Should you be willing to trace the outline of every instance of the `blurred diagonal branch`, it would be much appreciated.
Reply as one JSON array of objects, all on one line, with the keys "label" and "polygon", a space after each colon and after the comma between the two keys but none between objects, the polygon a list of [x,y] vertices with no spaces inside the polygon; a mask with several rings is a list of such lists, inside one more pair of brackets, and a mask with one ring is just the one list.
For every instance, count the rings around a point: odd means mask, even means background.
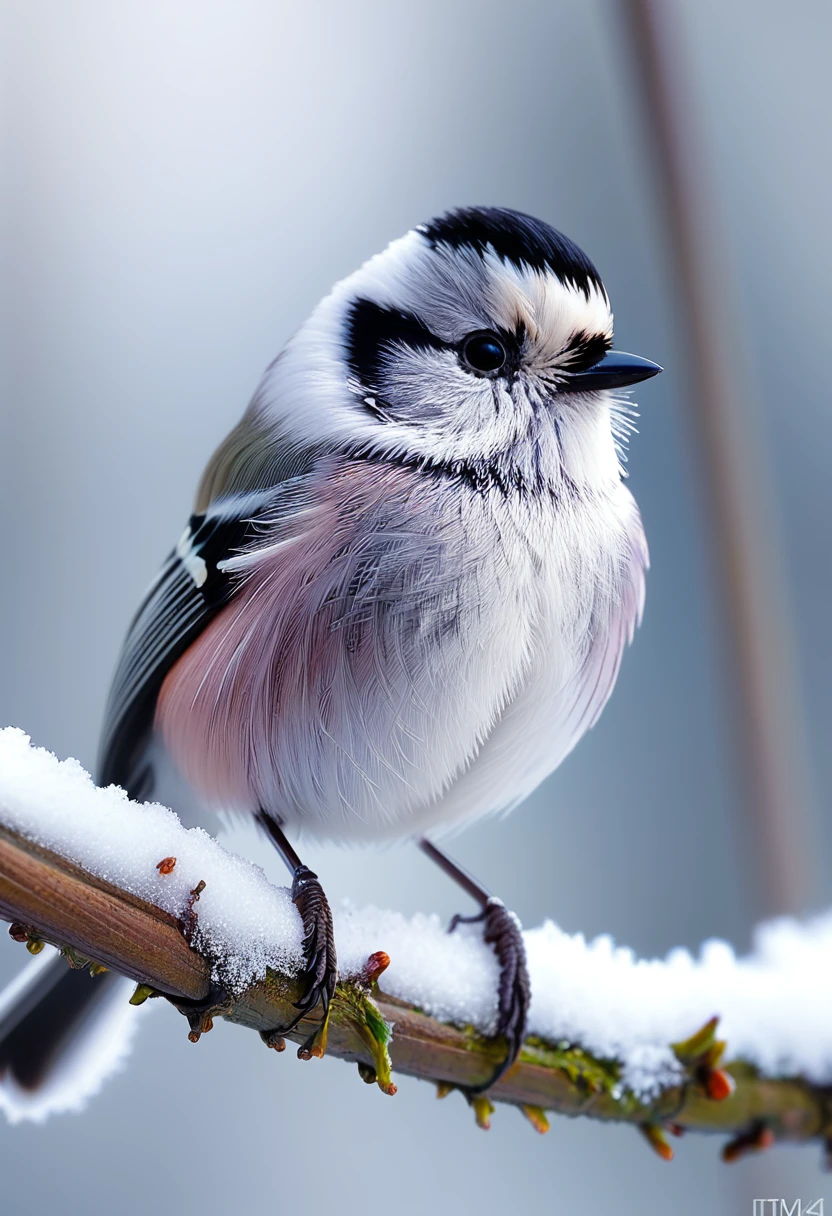
[{"label": "blurred diagonal branch", "polygon": [[[765,1147],[775,1140],[825,1139],[832,1127],[829,1092],[798,1077],[769,1079],[740,1061],[722,1064],[715,1019],[686,1043],[673,1046],[685,1077],[647,1102],[637,1099],[621,1085],[621,1069],[617,1061],[597,1059],[577,1045],[528,1039],[517,1064],[484,1096],[471,1096],[470,1090],[488,1081],[502,1055],[502,1047],[471,1030],[442,1023],[383,993],[376,981],[388,960],[382,952],[370,957],[364,976],[339,984],[327,1028],[321,1027],[320,1014],[305,1018],[285,1036],[307,1045],[306,1056],[328,1053],[357,1063],[363,1079],[395,1094],[389,1069],[437,1083],[440,1096],[457,1087],[467,1096],[482,1127],[488,1125],[493,1108],[490,1100],[519,1106],[538,1130],[547,1130],[545,1110],[636,1124],[660,1156],[673,1156],[665,1131],[696,1130],[734,1134],[723,1155],[729,1160],[743,1151]],[[12,934],[36,953],[45,940],[62,948],[74,966],[91,959],[138,981],[137,996],[163,995],[189,1019],[191,1041],[197,1041],[217,1015],[260,1032],[265,1042],[281,1051],[284,1043],[278,1028],[292,1023],[299,991],[297,977],[269,970],[267,977],[233,999],[212,987],[210,962],[189,945],[178,922],[168,914],[8,830],[0,828],[0,917],[13,922]]]},{"label": "blurred diagonal branch", "polygon": [[750,405],[754,396],[741,330],[732,303],[732,286],[705,148],[698,129],[696,106],[685,53],[680,7],[665,0],[624,0],[623,7],[635,61],[634,83],[639,91],[675,280],[674,299],[680,312],[687,356],[684,374],[690,413],[699,448],[701,472],[710,520],[708,543],[714,555],[730,683],[742,792],[756,872],[753,876],[758,916],[802,910],[811,899],[812,868],[809,835],[810,782],[777,533],[757,447],[759,421]]}]

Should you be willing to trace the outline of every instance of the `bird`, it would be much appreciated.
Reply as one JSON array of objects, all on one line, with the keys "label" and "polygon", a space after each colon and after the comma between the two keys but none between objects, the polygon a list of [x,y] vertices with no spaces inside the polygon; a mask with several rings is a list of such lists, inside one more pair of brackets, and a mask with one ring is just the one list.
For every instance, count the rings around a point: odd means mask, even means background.
[{"label": "bird", "polygon": [[[161,756],[172,763],[205,806],[250,814],[274,843],[289,870],[304,929],[304,969],[297,1017],[330,1004],[338,973],[331,913],[320,878],[304,864],[294,842],[299,835],[350,843],[410,839],[473,899],[478,911],[450,923],[479,923],[499,965],[494,1036],[504,1048],[488,1089],[514,1064],[524,1040],[531,990],[520,922],[504,903],[449,856],[436,838],[482,816],[514,809],[561,763],[602,711],[643,610],[648,553],[641,517],[621,463],[632,411],[626,390],[663,370],[656,362],[614,350],[612,307],[598,270],[576,244],[545,222],[505,207],[458,207],[412,229],[331,289],[268,366],[242,419],[211,457],[198,489],[192,515],[132,620],[115,672],[102,730],[98,778],[141,801],[153,795]],[[56,971],[53,986],[42,976],[26,1017],[0,1017],[0,1068],[34,1089],[53,1067],[54,1039],[91,1022],[85,1011],[109,981]]]}]

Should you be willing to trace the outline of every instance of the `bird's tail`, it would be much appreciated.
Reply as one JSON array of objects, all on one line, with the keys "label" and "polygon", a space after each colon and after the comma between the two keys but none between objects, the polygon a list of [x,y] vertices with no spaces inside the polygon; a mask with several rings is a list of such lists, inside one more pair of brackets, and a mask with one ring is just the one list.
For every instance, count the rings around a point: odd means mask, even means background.
[{"label": "bird's tail", "polygon": [[128,1055],[139,1011],[129,1004],[131,981],[109,972],[93,977],[85,970],[71,970],[56,950],[46,947],[0,995],[0,1108],[11,1122],[26,1120],[41,1121],[53,1113],[79,1110],[111,1074],[118,1069]]}]

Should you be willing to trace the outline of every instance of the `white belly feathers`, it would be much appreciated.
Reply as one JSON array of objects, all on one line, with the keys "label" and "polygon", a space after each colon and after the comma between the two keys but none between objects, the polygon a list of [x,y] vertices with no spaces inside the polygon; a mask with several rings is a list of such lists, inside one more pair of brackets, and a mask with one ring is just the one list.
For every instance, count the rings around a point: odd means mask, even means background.
[{"label": "white belly feathers", "polygon": [[646,551],[635,504],[623,484],[607,497],[556,503],[546,495],[532,500],[471,490],[445,495],[441,481],[406,468],[355,462],[338,467],[285,536],[272,536],[262,558],[251,562],[244,586],[170,671],[159,699],[156,722],[167,748],[192,783],[215,804],[248,811],[263,807],[288,825],[342,840],[416,835],[441,821],[443,827],[515,803],[552,771],[598,714],[611,689],[623,648],[640,612]]}]

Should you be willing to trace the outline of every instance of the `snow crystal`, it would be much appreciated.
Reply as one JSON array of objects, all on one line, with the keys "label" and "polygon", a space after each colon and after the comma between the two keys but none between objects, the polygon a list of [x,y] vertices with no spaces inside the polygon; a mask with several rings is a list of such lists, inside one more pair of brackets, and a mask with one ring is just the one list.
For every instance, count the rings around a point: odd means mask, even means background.
[{"label": "snow crystal", "polygon": [[[678,947],[663,960],[642,960],[604,935],[588,943],[582,935],[568,935],[550,921],[525,933],[532,987],[529,1032],[550,1041],[576,1043],[597,1056],[621,1061],[623,1086],[646,1098],[681,1075],[668,1043],[689,1037],[714,1014],[720,1015],[719,1036],[728,1040],[727,1058],[743,1058],[770,1075],[801,1074],[821,1084],[832,1083],[832,1035],[828,1027],[832,996],[832,912],[802,924],[785,918],[760,927],[751,956],[738,959],[727,942],[707,941],[697,957]],[[217,976],[239,988],[263,975],[268,964],[295,972],[301,963],[301,925],[287,890],[271,886],[259,868],[228,852],[200,829],[184,829],[172,812],[160,806],[132,804],[118,788],[98,789],[76,761],[59,762],[49,753],[32,747],[21,730],[0,730],[0,822],[95,873],[180,917],[198,880],[207,882],[199,903],[200,946],[213,959]],[[393,960],[382,981],[383,990],[441,1019],[493,1031],[496,1014],[497,965],[477,926],[462,926],[450,936],[437,917],[421,914],[409,919],[395,912],[347,907],[335,912],[335,930],[342,976],[358,973],[370,953],[384,949]],[[172,874],[160,876],[156,864],[168,855],[178,858]]]}]

